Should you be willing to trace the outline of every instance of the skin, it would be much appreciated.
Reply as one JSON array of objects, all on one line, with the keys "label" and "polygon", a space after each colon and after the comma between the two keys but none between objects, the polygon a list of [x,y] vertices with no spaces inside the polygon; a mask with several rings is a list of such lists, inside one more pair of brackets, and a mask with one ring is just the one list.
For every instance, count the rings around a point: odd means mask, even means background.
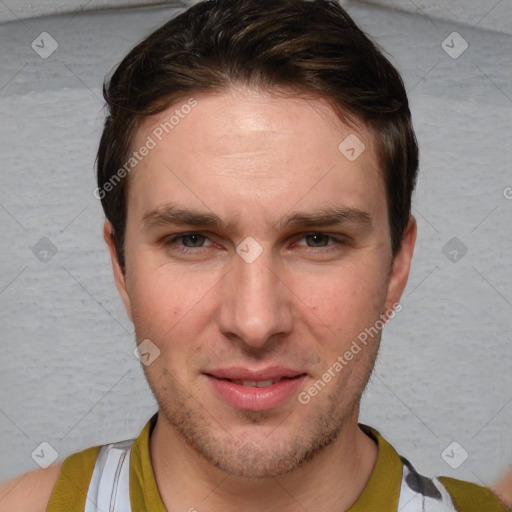
[{"label": "skin", "polygon": [[[400,251],[392,258],[385,189],[371,133],[360,125],[346,126],[325,101],[278,97],[239,85],[221,93],[193,94],[198,103],[129,174],[125,272],[119,265],[111,236],[112,226],[106,221],[103,232],[110,251],[116,284],[134,328],[138,343],[149,338],[161,353],[144,371],[161,410],[150,440],[150,454],[159,491],[167,510],[245,511],[347,510],[358,498],[372,474],[378,455],[377,444],[358,428],[359,402],[377,356],[380,334],[376,336],[305,406],[294,396],[276,408],[259,412],[233,409],[218,398],[203,372],[228,366],[263,367],[280,364],[308,374],[300,391],[307,391],[337,360],[364,329],[372,326],[399,301],[407,281],[416,235],[416,222],[411,216]],[[217,228],[162,224],[149,227],[142,221],[145,215],[170,203],[218,215],[226,223]],[[278,226],[283,218],[299,211],[309,213],[327,206],[354,209],[367,213],[370,223],[345,222],[334,226]],[[22,498],[22,483],[10,495],[18,510],[44,510],[59,471],[50,469],[40,475],[39,498]],[[144,121],[136,135],[132,148],[139,148],[157,126],[185,102],[187,98],[160,114]],[[353,163],[337,149],[341,141],[354,132],[367,148]],[[236,247],[250,235],[264,251],[250,264],[237,254]],[[199,235],[163,243],[178,235],[192,232]]]},{"label": "skin", "polygon": [[[194,95],[199,104],[143,159],[129,178],[126,242],[126,273],[119,266],[110,234],[112,225],[105,223],[105,239],[110,248],[116,283],[139,342],[148,338],[161,350],[158,358],[143,369],[161,409],[149,446],[158,487],[168,510],[186,510],[197,505],[201,511],[226,510],[297,510],[297,501],[308,510],[345,510],[358,498],[370,476],[377,458],[377,445],[358,428],[359,400],[372,370],[380,343],[377,336],[306,406],[293,397],[277,408],[261,412],[238,410],[227,405],[215,394],[203,372],[221,367],[284,365],[308,374],[301,391],[309,388],[348,348],[357,335],[398,302],[407,280],[416,234],[416,221],[411,217],[400,252],[392,260],[385,190],[371,135],[362,125],[356,133],[367,149],[352,163],[337,149],[341,141],[354,130],[340,121],[326,101],[277,97],[239,86],[224,92]],[[337,226],[280,228],[277,223],[289,213],[315,211],[325,206],[351,208],[367,213],[370,223],[347,222]],[[161,224],[149,227],[143,223],[144,216],[171,203],[217,215],[226,223],[218,228]],[[155,128],[172,114],[175,104],[162,114],[146,120],[138,131],[132,147],[140,147]],[[264,252],[252,263],[245,262],[235,249],[249,235],[259,243]],[[191,231],[199,235],[167,243],[174,237]],[[306,236],[312,233],[327,234],[316,239]]]},{"label": "skin", "polygon": [[45,512],[48,503],[59,474],[63,461],[57,461],[46,469],[38,469],[18,476],[4,483],[0,484],[0,512]]},{"label": "skin", "polygon": [[505,504],[512,510],[512,466],[506,470],[494,484],[491,488],[501,500]]}]

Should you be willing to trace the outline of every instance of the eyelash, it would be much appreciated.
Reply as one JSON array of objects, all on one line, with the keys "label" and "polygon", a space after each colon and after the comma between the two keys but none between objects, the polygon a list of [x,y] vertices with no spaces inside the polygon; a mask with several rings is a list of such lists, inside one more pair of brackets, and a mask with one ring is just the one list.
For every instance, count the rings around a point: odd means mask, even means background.
[{"label": "eyelash", "polygon": [[[333,244],[321,247],[313,247],[305,246],[308,248],[313,250],[313,252],[324,252],[322,253],[330,252],[337,249],[336,245],[347,245],[344,241],[322,232],[312,232],[308,233],[302,234],[301,239],[310,236],[318,235],[326,237],[334,242]],[[207,236],[199,232],[187,232],[163,239],[162,242],[165,247],[172,247],[177,241],[193,235],[198,235],[204,237],[205,239],[209,239]],[[178,250],[183,253],[189,254],[190,253],[196,253],[200,250],[207,248],[205,247],[201,247],[191,248],[193,247],[180,246]]]}]

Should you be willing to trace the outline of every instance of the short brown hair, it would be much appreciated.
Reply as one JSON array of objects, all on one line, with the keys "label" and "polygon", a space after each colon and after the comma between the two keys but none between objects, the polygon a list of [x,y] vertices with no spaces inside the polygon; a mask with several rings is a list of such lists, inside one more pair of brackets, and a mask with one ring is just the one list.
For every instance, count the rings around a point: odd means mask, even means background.
[{"label": "short brown hair", "polygon": [[127,211],[127,180],[123,179],[116,186],[104,187],[127,160],[135,133],[145,117],[162,112],[172,104],[195,92],[221,91],[233,84],[240,83],[270,91],[286,88],[296,91],[296,95],[306,94],[327,99],[344,122],[351,117],[367,126],[374,135],[387,192],[388,210],[393,256],[398,251],[411,212],[411,197],[415,186],[418,167],[418,149],[405,89],[400,74],[335,0],[207,0],[199,3],[166,23],[133,48],[116,69],[109,82],[105,81],[102,89],[108,110],[97,155],[97,176],[103,209],[114,230],[113,236],[120,265],[125,268],[124,245]]}]

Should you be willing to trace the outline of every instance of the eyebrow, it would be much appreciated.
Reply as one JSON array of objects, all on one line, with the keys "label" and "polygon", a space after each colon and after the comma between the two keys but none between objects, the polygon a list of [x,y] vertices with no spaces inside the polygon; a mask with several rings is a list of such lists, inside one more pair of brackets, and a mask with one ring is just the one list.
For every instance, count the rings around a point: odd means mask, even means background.
[{"label": "eyebrow", "polygon": [[[281,219],[277,224],[276,228],[283,229],[290,227],[312,227],[333,226],[343,224],[349,224],[364,228],[370,228],[372,223],[370,214],[356,208],[340,207],[324,207],[316,211],[310,212],[296,212]],[[142,219],[143,225],[146,229],[169,225],[183,225],[206,228],[222,228],[235,229],[236,222],[225,222],[215,213],[185,208],[172,204],[167,204],[145,214]]]}]

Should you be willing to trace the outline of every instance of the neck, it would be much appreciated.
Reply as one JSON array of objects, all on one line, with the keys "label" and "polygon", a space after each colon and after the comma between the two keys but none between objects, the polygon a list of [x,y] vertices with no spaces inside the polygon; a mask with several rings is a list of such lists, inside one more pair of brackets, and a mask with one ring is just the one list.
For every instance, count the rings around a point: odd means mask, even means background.
[{"label": "neck", "polygon": [[358,428],[357,420],[359,409],[348,419],[336,439],[301,467],[282,477],[266,479],[255,479],[233,476],[213,466],[185,442],[160,412],[150,439],[150,455],[157,485],[167,511],[182,510],[204,512],[216,511],[233,512],[243,509],[248,512],[272,511],[287,512],[303,508],[320,512],[345,511],[355,502],[365,487],[376,464],[378,452],[377,444]]}]

